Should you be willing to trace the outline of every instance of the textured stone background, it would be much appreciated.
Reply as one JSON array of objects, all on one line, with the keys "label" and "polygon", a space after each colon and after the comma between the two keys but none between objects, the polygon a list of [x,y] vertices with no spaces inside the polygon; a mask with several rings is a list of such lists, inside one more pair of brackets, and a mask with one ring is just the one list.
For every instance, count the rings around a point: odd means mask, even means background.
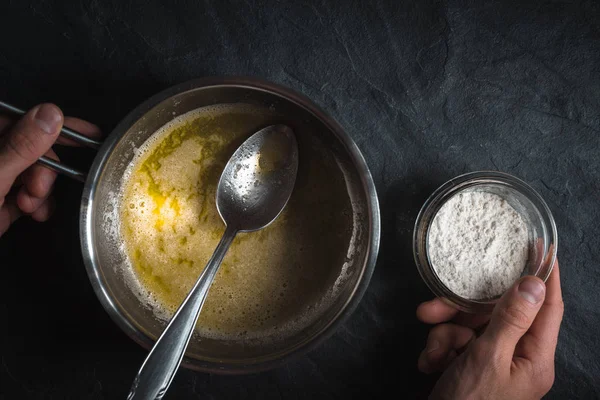
[{"label": "textured stone background", "polygon": [[[560,241],[559,250],[566,311],[558,345],[556,383],[548,398],[600,398],[599,226],[600,124],[600,6],[594,1],[548,1],[527,5],[512,1],[310,1],[304,2],[220,1],[106,1],[76,2],[8,0],[0,4],[0,99],[25,107],[44,101],[55,101],[68,113],[94,121],[108,133],[129,110],[152,94],[175,83],[208,75],[247,75],[261,77],[294,88],[312,98],[341,123],[362,149],[375,179],[382,207],[383,239],[378,265],[369,289],[357,311],[331,339],[310,354],[277,370],[244,377],[225,377],[181,371],[166,398],[296,399],[349,398],[363,394],[377,396],[391,389],[406,399],[426,395],[435,379],[417,373],[415,364],[427,331],[413,316],[417,303],[431,296],[414,269],[410,240],[414,219],[425,198],[442,182],[463,172],[485,169],[507,171],[532,184],[548,202],[557,221]],[[40,398],[123,399],[145,354],[110,321],[93,294],[84,270],[79,249],[78,208],[81,185],[62,178],[57,184],[58,213],[44,226],[23,219],[0,241],[1,399]],[[64,150],[61,156],[77,166],[88,166],[92,152]]]}]

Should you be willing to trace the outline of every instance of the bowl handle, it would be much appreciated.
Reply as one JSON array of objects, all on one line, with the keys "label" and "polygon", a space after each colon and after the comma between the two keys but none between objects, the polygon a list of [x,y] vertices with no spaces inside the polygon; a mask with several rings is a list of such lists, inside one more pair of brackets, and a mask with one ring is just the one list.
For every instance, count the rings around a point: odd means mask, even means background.
[{"label": "bowl handle", "polygon": [[[85,182],[87,174],[45,156],[43,156],[38,159],[37,163],[55,171],[79,181]],[[70,139],[82,145],[90,148],[97,149],[101,146],[101,142],[88,137],[68,128],[64,127],[61,130],[60,135]],[[25,114],[25,111],[7,103],[0,101],[0,110],[2,110],[19,117]]]}]

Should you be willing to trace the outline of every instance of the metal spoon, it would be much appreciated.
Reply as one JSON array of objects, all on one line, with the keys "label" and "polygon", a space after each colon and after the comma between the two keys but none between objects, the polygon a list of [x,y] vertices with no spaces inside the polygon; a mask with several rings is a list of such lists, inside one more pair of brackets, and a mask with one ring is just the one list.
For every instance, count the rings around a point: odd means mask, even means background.
[{"label": "metal spoon", "polygon": [[285,125],[274,125],[265,128],[254,134],[239,147],[227,163],[218,183],[216,201],[218,211],[226,225],[226,230],[207,265],[194,286],[175,314],[147,357],[134,380],[128,399],[161,399],[166,392],[181,362],[195,326],[204,301],[220,265],[237,232],[250,232],[264,228],[276,219],[287,203],[295,183],[298,165],[298,153],[296,140],[292,130]]}]

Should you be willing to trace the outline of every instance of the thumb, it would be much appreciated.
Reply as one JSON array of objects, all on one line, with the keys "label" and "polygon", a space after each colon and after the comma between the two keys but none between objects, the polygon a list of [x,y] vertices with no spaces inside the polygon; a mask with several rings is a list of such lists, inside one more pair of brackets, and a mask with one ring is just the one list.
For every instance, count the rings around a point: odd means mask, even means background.
[{"label": "thumb", "polygon": [[17,123],[3,139],[0,149],[0,199],[5,197],[15,180],[23,171],[36,162],[36,160],[47,152],[55,142],[62,127],[63,121],[63,115],[60,109],[52,104],[41,104],[28,111]]},{"label": "thumb", "polygon": [[524,334],[528,331],[543,303],[545,296],[545,285],[539,278],[531,276],[526,276],[517,281],[501,298],[494,308],[489,324],[483,336],[487,339],[487,342],[499,347],[498,350],[510,352],[510,357],[512,358],[516,345]]}]

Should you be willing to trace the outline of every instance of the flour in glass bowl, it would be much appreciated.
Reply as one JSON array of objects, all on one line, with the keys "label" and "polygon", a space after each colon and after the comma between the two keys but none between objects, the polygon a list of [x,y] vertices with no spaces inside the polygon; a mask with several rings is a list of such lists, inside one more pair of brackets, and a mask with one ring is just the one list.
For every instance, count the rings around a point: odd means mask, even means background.
[{"label": "flour in glass bowl", "polygon": [[428,254],[432,265],[441,281],[455,294],[468,299],[488,299],[501,295],[520,277],[527,264],[529,252],[528,228],[520,214],[499,195],[481,191],[470,191],[457,194],[449,199],[436,214],[428,234]]}]

